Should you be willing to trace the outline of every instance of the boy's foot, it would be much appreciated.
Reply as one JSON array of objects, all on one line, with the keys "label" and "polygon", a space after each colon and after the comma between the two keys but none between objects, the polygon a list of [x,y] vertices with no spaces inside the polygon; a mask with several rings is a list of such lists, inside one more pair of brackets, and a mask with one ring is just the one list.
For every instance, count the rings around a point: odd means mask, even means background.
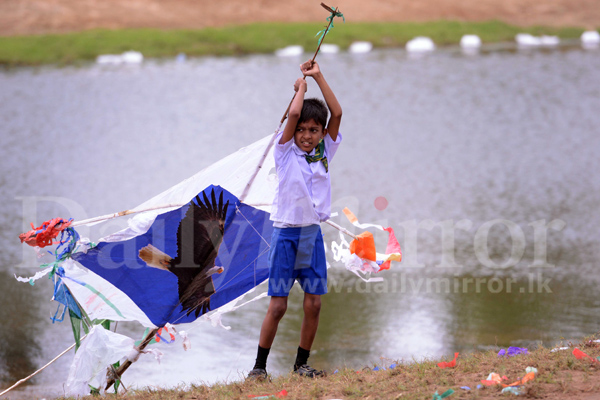
[{"label": "boy's foot", "polygon": [[247,379],[250,380],[261,381],[266,380],[268,375],[266,370],[261,368],[255,368],[248,373]]},{"label": "boy's foot", "polygon": [[295,373],[301,376],[312,378],[318,377],[322,377],[326,376],[326,372],[324,371],[317,370],[313,368],[306,364],[299,366],[295,365],[294,368],[294,373]]}]

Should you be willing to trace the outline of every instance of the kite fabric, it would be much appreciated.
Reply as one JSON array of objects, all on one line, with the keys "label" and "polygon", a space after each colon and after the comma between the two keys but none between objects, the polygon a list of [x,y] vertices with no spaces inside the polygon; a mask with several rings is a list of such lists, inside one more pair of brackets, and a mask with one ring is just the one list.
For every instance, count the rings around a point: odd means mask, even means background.
[{"label": "kite fabric", "polygon": [[[62,264],[62,280],[91,319],[108,319],[113,321],[134,320],[147,327],[161,327],[168,323],[176,324],[190,322],[196,319],[195,311],[188,314],[179,303],[178,277],[168,271],[150,267],[139,257],[139,251],[150,243],[161,252],[172,257],[176,256],[178,226],[192,202],[198,203],[196,196],[203,202],[203,192],[210,199],[213,188],[217,199],[222,193],[224,201],[229,203],[225,218],[225,230],[215,263],[223,267],[222,273],[212,275],[215,291],[210,300],[210,309],[214,309],[240,296],[267,278],[268,272],[266,261],[272,225],[268,217],[277,182],[272,149],[268,153],[254,183],[247,194],[245,204],[238,201],[273,135],[269,135],[205,168],[198,173],[134,208],[133,212],[157,208],[151,211],[141,212],[129,219],[127,228],[101,239],[96,247],[73,253],[72,258]],[[161,209],[161,206],[174,204],[181,206]],[[83,265],[88,270],[78,267],[77,263]],[[205,308],[198,316],[209,310]],[[217,183],[221,186],[211,186]]]},{"label": "kite fabric", "polygon": [[126,360],[130,354],[134,351],[134,340],[128,337],[106,330],[100,325],[95,325],[90,331],[77,352],[71,365],[65,387],[65,395],[68,397],[76,397],[89,395],[90,391],[90,385],[99,389],[103,394],[107,379],[107,366],[122,360]]},{"label": "kite fabric", "polygon": [[[162,327],[166,324],[190,323],[200,316],[237,298],[268,278],[268,259],[269,242],[264,238],[270,238],[272,231],[272,224],[267,213],[240,202],[237,197],[220,187],[211,185],[201,192],[190,202],[182,207],[157,215],[147,231],[128,239],[116,241],[103,241],[84,253],[73,253],[72,258],[113,286],[95,287],[79,277],[66,275],[64,280],[77,296],[87,289],[95,295],[101,292],[105,298],[102,302],[94,296],[79,301],[89,314],[94,315],[94,303],[102,306],[103,312],[112,313],[111,320],[134,319],[146,326]],[[218,244],[211,250],[215,255],[213,265],[199,265],[195,253],[199,247],[195,240],[201,235],[194,231],[196,221],[185,222],[194,209],[200,210],[204,206],[213,207],[221,212],[224,221]],[[172,266],[163,267],[144,259],[144,252],[149,249],[171,261]],[[120,291],[138,307],[132,308],[129,301],[126,305],[116,299]],[[211,221],[203,216],[198,225],[207,225],[209,230]],[[189,264],[185,264],[185,257],[190,259]],[[216,240],[207,236],[207,242]],[[190,230],[185,237],[185,229]]]},{"label": "kite fabric", "polygon": [[[273,135],[268,135],[262,139],[245,147],[205,168],[196,174],[136,207],[131,211],[137,211],[168,204],[185,204],[210,185],[218,185],[232,194],[239,198],[242,194],[259,163]],[[277,179],[272,148],[271,148],[264,161],[248,193],[244,203],[270,213],[272,203],[277,183]],[[131,222],[135,225],[139,222],[143,223],[149,215],[157,215],[165,210],[158,210],[133,217]]]}]

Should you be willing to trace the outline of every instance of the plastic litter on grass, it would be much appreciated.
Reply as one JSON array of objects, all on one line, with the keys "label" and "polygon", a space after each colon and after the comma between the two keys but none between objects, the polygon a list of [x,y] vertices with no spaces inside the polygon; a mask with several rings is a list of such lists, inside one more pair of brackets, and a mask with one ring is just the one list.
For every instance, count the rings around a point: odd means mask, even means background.
[{"label": "plastic litter on grass", "polygon": [[498,356],[500,357],[504,356],[508,357],[512,357],[521,354],[528,354],[528,350],[527,348],[513,347],[508,347],[508,349],[502,349],[498,352]]},{"label": "plastic litter on grass", "polygon": [[443,368],[441,369],[448,368],[452,368],[456,366],[457,356],[458,358],[459,353],[457,352],[455,353],[454,354],[454,358],[452,361],[446,362],[441,362],[437,364],[439,368]]},{"label": "plastic litter on grass", "polygon": [[441,394],[441,395],[436,391],[433,396],[432,399],[433,400],[440,400],[445,398],[453,394],[454,392],[454,390],[452,389],[448,389],[448,390]]}]

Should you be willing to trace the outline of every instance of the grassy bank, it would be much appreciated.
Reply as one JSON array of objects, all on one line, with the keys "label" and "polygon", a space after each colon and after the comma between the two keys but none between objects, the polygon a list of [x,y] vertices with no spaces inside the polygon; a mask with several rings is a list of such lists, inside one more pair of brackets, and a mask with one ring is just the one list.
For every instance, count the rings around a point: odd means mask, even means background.
[{"label": "grassy bank", "polygon": [[[492,371],[507,378],[503,383],[510,384],[524,377],[528,366],[537,368],[538,372],[533,380],[522,385],[523,397],[553,399],[591,399],[594,394],[600,394],[600,383],[599,379],[600,363],[585,359],[579,360],[572,354],[575,346],[594,358],[600,355],[600,343],[594,342],[592,337],[561,351],[553,352],[541,346],[535,350],[529,349],[529,353],[507,358],[497,356],[498,349],[459,356],[455,367],[442,369],[437,366],[438,360],[402,363],[390,370],[391,360],[384,362],[388,369],[375,371],[371,367],[358,371],[346,369],[315,380],[289,375],[273,378],[271,382],[236,382],[227,384],[197,385],[188,390],[177,390],[149,389],[129,392],[124,398],[134,400],[218,399],[247,399],[251,396],[277,394],[286,389],[288,399],[364,399],[431,399],[436,390],[440,395],[450,389],[455,391],[448,399],[480,399],[513,397],[512,394],[501,394],[502,385],[483,386],[480,380],[485,380]],[[460,389],[467,385],[471,390]]]},{"label": "grassy bank", "polygon": [[[147,57],[172,57],[181,52],[191,56],[210,55],[224,56],[257,53],[268,53],[291,44],[299,44],[309,51],[316,48],[315,34],[324,26],[319,23],[257,23],[247,25],[195,30],[163,30],[151,29],[93,30],[74,33],[7,37],[0,37],[0,65],[12,65],[70,64],[92,60],[102,54],[117,54],[130,50],[140,51]],[[582,28],[517,27],[497,21],[483,22],[465,22],[443,21],[420,23],[344,23],[336,21],[336,26],[328,36],[326,42],[336,44],[345,50],[353,41],[364,40],[372,42],[375,47],[395,47],[402,46],[415,36],[429,36],[439,45],[458,43],[463,34],[478,34],[485,43],[513,40],[518,32],[553,35],[566,39],[578,38],[583,32]]]}]

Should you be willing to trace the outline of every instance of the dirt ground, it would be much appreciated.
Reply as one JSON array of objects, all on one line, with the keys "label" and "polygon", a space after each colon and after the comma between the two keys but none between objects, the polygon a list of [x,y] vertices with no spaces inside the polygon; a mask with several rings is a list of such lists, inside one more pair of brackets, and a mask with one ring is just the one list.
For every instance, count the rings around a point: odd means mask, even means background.
[{"label": "dirt ground", "polygon": [[[302,22],[309,21],[323,21],[328,14],[319,6],[320,0],[230,0],[226,1],[204,0],[0,0],[0,36],[78,31],[94,28],[132,28],[149,27],[170,29],[177,28],[197,28],[264,21]],[[576,26],[597,29],[600,25],[600,0],[368,0],[327,0],[329,6],[337,6],[345,14],[347,21],[425,21],[443,19],[470,21],[479,21],[495,19],[522,26],[540,25],[555,26]]]}]

